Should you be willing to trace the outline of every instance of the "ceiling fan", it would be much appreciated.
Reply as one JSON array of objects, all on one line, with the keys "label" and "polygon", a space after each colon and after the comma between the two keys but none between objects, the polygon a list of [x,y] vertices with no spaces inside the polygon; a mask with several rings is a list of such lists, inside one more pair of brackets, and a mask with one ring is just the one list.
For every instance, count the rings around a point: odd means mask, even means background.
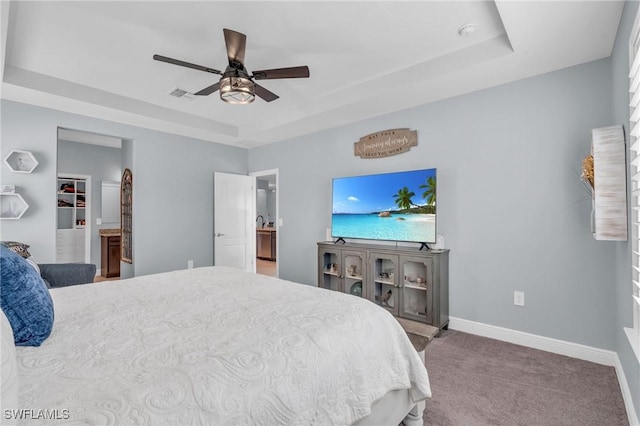
[{"label": "ceiling fan", "polygon": [[222,76],[218,82],[199,91],[194,95],[203,96],[209,95],[219,90],[221,99],[227,103],[238,104],[247,104],[253,102],[255,94],[267,102],[275,101],[280,97],[253,81],[257,80],[295,78],[309,78],[309,67],[305,66],[271,69],[254,71],[250,75],[244,64],[246,40],[246,35],[229,29],[223,29],[229,65],[226,68],[224,72],[211,68],[159,55],[154,54],[152,59],[164,62],[215,74]]}]

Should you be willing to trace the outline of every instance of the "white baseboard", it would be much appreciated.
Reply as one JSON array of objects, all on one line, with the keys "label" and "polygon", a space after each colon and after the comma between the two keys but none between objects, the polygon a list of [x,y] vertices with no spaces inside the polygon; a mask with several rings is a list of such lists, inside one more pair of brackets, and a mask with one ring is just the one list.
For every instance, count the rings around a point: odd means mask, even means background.
[{"label": "white baseboard", "polygon": [[533,348],[609,366],[615,366],[617,354],[613,351],[596,348],[584,345],[551,338],[491,325],[476,322],[458,318],[450,317],[449,327],[456,330],[512,343]]},{"label": "white baseboard", "polygon": [[510,329],[476,322],[450,316],[449,328],[467,333],[495,339],[528,347],[605,365],[614,367],[617,375],[630,424],[634,426],[640,426],[633,402],[629,386],[618,356],[616,352],[532,334]]},{"label": "white baseboard", "polygon": [[617,375],[626,409],[627,414],[630,426],[640,426],[640,421],[635,410],[631,393],[625,374],[619,359],[618,355],[616,353],[615,358],[615,370]]},{"label": "white baseboard", "polygon": [[96,269],[96,274],[95,272],[96,277],[99,276],[101,276],[101,269]]}]

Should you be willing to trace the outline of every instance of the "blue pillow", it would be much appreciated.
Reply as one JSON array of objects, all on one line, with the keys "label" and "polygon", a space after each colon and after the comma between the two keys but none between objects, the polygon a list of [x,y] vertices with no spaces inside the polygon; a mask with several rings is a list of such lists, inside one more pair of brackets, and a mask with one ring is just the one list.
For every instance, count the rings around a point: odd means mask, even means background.
[{"label": "blue pillow", "polygon": [[40,346],[45,339],[49,336],[52,330],[54,318],[53,302],[49,292],[43,280],[33,267],[23,258],[4,246],[0,246],[1,253],[0,260],[0,306],[12,326],[15,344],[19,346]]}]

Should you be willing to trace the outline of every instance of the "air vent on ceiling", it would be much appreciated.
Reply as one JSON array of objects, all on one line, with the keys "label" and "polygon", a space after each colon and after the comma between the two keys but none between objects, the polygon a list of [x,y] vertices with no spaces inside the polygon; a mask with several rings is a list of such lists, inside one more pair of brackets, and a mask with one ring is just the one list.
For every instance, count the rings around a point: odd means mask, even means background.
[{"label": "air vent on ceiling", "polygon": [[196,96],[182,89],[176,88],[174,88],[168,92],[168,94],[174,97],[188,100],[192,100],[196,98]]}]

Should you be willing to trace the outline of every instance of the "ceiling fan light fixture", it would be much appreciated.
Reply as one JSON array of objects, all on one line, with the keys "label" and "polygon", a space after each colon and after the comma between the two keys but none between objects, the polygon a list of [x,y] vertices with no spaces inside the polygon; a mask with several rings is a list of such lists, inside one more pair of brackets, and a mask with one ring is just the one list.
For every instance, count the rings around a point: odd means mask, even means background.
[{"label": "ceiling fan light fixture", "polygon": [[220,97],[224,102],[232,104],[248,104],[254,101],[255,97],[254,89],[255,87],[253,81],[248,78],[237,76],[227,76],[220,79],[219,85]]},{"label": "ceiling fan light fixture", "polygon": [[309,66],[301,66],[253,71],[253,75],[247,71],[244,62],[246,43],[246,35],[229,29],[223,29],[227,54],[228,64],[224,72],[208,67],[156,54],[153,55],[153,59],[159,61],[221,76],[218,82],[210,85],[199,91],[191,94],[195,97],[200,96],[207,96],[219,90],[221,101],[232,104],[248,104],[254,101],[256,95],[266,102],[271,102],[276,100],[280,97],[259,84],[254,83],[254,80],[266,80],[296,78],[309,78]]}]

